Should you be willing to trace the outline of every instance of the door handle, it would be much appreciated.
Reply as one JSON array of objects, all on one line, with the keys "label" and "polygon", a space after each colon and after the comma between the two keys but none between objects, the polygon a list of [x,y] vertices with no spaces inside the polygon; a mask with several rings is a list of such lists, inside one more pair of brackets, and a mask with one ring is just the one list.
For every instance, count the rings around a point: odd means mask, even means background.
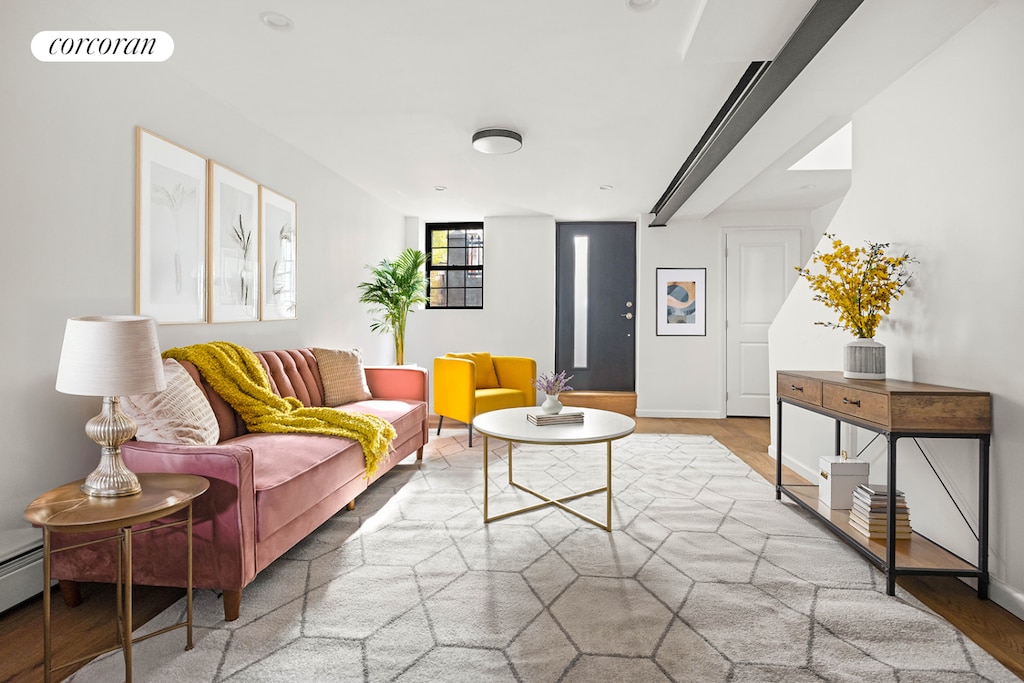
[{"label": "door handle", "polygon": [[621,317],[624,317],[630,320],[633,318],[633,314],[631,312],[627,312],[629,313],[620,314]]}]

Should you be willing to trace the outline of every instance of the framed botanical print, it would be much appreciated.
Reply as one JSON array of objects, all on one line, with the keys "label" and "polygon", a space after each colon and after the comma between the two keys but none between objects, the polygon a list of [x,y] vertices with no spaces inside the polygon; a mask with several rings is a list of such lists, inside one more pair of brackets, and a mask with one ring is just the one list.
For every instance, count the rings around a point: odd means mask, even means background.
[{"label": "framed botanical print", "polygon": [[201,323],[207,321],[207,160],[188,150],[141,128],[136,128],[137,172],[136,187],[136,314],[153,317],[158,323]]},{"label": "framed botanical print", "polygon": [[259,265],[259,190],[256,182],[211,160],[209,166],[210,188],[210,256],[209,305],[211,322],[258,321],[260,312],[259,304],[261,275]]},{"label": "framed botanical print", "polygon": [[706,283],[706,268],[657,268],[656,273],[656,319],[657,323],[656,334],[660,336],[705,336],[707,300]]},{"label": "framed botanical print", "polygon": [[261,297],[262,320],[296,319],[296,202],[264,186],[260,186],[260,241],[262,252],[262,275],[263,291]]}]

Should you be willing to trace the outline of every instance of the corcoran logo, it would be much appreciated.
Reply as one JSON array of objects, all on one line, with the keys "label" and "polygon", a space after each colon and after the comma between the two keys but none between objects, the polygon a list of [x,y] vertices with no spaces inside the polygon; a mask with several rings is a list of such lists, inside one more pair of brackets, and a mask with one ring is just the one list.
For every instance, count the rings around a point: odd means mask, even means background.
[{"label": "corcoran logo", "polygon": [[39,61],[54,62],[162,62],[170,57],[174,49],[174,42],[170,35],[162,31],[41,31],[33,37],[31,44],[32,53]]}]

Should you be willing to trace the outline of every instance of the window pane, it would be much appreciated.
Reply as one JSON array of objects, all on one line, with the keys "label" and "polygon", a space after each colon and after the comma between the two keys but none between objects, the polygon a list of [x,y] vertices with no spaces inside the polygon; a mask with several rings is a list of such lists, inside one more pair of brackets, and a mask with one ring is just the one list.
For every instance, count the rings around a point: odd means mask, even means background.
[{"label": "window pane", "polygon": [[443,266],[447,264],[448,250],[443,248],[435,248],[431,250],[431,266]]},{"label": "window pane", "polygon": [[578,235],[573,238],[574,248],[574,295],[573,314],[574,318],[573,367],[578,368],[588,368],[588,312],[589,294],[588,290],[589,278],[589,244],[588,237],[584,235]]},{"label": "window pane", "polygon": [[482,270],[473,270],[465,271],[466,275],[466,286],[471,287],[482,288],[483,284],[482,279]]},{"label": "window pane", "polygon": [[467,230],[466,235],[467,244],[471,246],[483,246],[483,231],[479,229]]},{"label": "window pane", "polygon": [[431,247],[443,247],[447,246],[447,231],[443,230],[431,230]]},{"label": "window pane", "polygon": [[475,288],[465,290],[466,307],[482,307],[483,289]]},{"label": "window pane", "polygon": [[447,305],[447,289],[432,289],[430,296],[430,305],[433,306],[443,307]]},{"label": "window pane", "polygon": [[473,247],[468,249],[467,250],[467,265],[483,265],[483,251],[482,247]]},{"label": "window pane", "polygon": [[447,286],[447,271],[430,271],[429,281],[431,289],[441,289]]},{"label": "window pane", "polygon": [[448,277],[448,287],[464,287],[466,284],[465,271],[447,271]]},{"label": "window pane", "polygon": [[449,259],[448,265],[453,266],[462,266],[466,265],[466,248],[450,248],[448,257]]},{"label": "window pane", "polygon": [[448,290],[448,299],[447,306],[452,307],[463,307],[465,304],[465,290],[459,289],[452,289]]},{"label": "window pane", "polygon": [[466,232],[463,230],[452,230],[448,232],[448,247],[466,247]]}]

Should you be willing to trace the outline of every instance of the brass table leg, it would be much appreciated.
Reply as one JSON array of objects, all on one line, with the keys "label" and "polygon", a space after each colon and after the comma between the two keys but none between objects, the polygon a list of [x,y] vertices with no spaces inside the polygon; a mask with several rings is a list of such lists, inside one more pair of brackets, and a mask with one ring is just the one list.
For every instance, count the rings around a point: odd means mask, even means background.
[{"label": "brass table leg", "polygon": [[132,538],[131,527],[121,528],[121,540],[124,550],[124,572],[121,578],[123,586],[124,604],[123,608],[124,616],[122,639],[122,646],[124,655],[126,683],[132,683],[132,559]]},{"label": "brass table leg", "polygon": [[51,565],[50,561],[51,543],[50,531],[47,527],[43,527],[44,552],[43,565],[44,584],[43,589],[43,605],[44,617],[43,621],[44,657],[44,683],[50,683],[52,674],[51,643],[51,597],[50,593],[51,587]]}]

